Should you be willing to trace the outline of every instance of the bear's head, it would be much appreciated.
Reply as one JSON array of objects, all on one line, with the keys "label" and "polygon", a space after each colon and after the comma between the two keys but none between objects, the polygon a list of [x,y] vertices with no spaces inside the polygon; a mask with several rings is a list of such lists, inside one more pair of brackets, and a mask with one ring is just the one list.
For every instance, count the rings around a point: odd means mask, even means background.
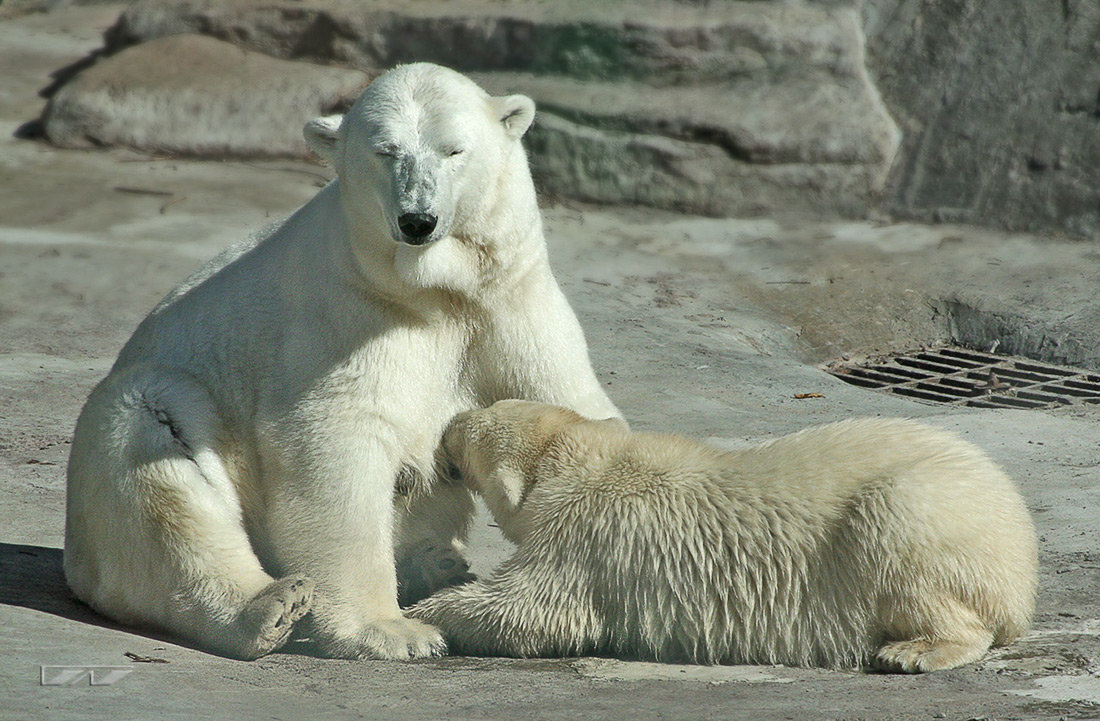
[{"label": "bear's head", "polygon": [[340,181],[345,209],[354,224],[384,231],[395,243],[418,247],[427,246],[452,235],[475,234],[483,228],[502,191],[501,184],[516,180],[530,185],[530,178],[511,179],[516,161],[527,163],[519,142],[533,120],[535,103],[523,95],[491,97],[474,82],[453,70],[424,62],[400,66],[376,78],[345,115],[314,119],[307,124],[304,132],[313,151],[333,164]]},{"label": "bear's head", "polygon": [[552,478],[559,482],[568,482],[569,468],[584,467],[589,449],[587,442],[609,433],[621,436],[627,429],[626,423],[617,418],[595,421],[589,420],[566,408],[521,400],[503,400],[485,408],[460,413],[452,420],[443,436],[442,450],[445,461],[451,466],[451,474],[481,496],[504,535],[513,542],[520,543],[529,531],[529,514],[525,513],[528,497],[540,482]]}]

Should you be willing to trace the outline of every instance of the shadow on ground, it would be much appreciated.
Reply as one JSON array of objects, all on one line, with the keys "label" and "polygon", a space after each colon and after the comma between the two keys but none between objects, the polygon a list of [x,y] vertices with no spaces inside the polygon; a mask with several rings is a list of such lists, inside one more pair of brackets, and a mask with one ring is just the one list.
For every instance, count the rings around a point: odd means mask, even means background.
[{"label": "shadow on ground", "polygon": [[63,553],[61,549],[38,546],[7,543],[0,543],[0,577],[3,581],[0,585],[0,604],[22,607],[105,628],[118,629],[122,627],[107,620],[77,599],[66,584],[62,565]]}]

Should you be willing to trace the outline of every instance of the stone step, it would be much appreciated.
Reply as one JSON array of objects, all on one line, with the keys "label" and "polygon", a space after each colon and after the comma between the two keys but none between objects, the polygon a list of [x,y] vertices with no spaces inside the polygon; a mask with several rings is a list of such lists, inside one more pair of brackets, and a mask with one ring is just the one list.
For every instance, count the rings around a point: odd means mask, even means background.
[{"label": "stone step", "polygon": [[526,73],[471,73],[471,77],[493,94],[520,92],[535,98],[541,113],[548,113],[594,129],[654,135],[683,141],[717,146],[736,159],[749,163],[770,164],[801,163],[888,164],[899,141],[895,125],[871,86],[857,77],[826,82],[801,77],[776,86],[756,80],[729,81],[702,86],[692,85],[657,87],[635,82],[601,82]]},{"label": "stone step", "polygon": [[896,126],[869,85],[789,83],[777,87],[751,82],[660,88],[628,83],[602,83],[524,74],[486,73],[472,76],[492,93],[525,92],[537,100],[539,111],[527,140],[538,185],[545,192],[599,202],[642,204],[710,215],[728,216],[794,212],[858,215],[865,211],[869,199],[884,182],[900,138]]},{"label": "stone step", "polygon": [[848,75],[862,71],[862,44],[852,42],[854,11],[832,3],[806,4],[777,1],[728,1],[702,4],[659,0],[555,0],[551,2],[500,2],[496,0],[291,0],[141,0],[130,5],[107,35],[109,52],[158,37],[182,33],[206,34],[275,57],[364,68],[387,68],[403,62],[432,61],[463,71],[522,71],[590,79],[640,80],[653,84],[704,83],[747,76],[781,77],[789,73],[803,75],[808,67],[825,74]]}]

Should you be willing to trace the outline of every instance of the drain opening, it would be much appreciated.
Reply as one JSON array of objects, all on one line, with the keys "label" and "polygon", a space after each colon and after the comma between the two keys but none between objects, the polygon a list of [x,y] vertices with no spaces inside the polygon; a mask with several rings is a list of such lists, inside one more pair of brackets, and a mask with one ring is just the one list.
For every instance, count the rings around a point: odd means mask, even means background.
[{"label": "drain opening", "polygon": [[827,372],[851,384],[932,402],[990,408],[1014,408],[1037,409],[1082,404],[1100,404],[1100,374],[1026,359],[958,348],[945,347],[886,357],[853,364],[834,362],[826,366]]}]

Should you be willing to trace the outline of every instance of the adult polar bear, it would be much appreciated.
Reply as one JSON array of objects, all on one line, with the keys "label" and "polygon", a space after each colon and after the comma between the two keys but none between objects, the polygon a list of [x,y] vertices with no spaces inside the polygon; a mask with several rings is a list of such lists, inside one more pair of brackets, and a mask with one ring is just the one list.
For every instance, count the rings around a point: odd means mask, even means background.
[{"label": "adult polar bear", "polygon": [[[491,97],[464,76],[439,66],[413,63],[377,78],[338,125],[331,117],[307,124],[307,139],[335,168],[338,178],[266,237],[226,253],[170,294],[140,325],[107,377],[94,389],[78,421],[69,464],[65,573],[76,596],[120,622],[155,626],[227,655],[252,659],[283,645],[296,621],[311,609],[308,631],[322,654],[341,657],[409,658],[442,652],[444,645],[437,629],[402,615],[396,600],[395,552],[435,535],[446,542],[464,533],[473,505],[465,490],[432,482],[435,450],[446,422],[457,412],[513,396],[563,404],[591,417],[618,416],[591,369],[581,328],[550,272],[536,199],[520,139],[533,119],[534,104],[525,96]],[[395,477],[415,482],[409,509],[394,510]]]}]

